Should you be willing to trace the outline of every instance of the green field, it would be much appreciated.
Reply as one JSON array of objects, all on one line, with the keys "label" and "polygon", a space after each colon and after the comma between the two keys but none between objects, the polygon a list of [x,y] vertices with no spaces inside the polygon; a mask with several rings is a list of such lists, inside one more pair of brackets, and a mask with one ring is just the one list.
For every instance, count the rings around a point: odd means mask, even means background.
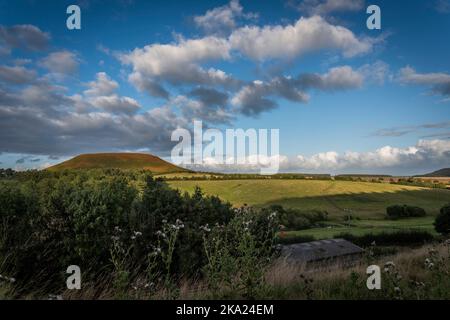
[{"label": "green field", "polygon": [[316,228],[304,230],[292,231],[288,231],[283,234],[286,238],[300,236],[312,236],[317,239],[324,239],[336,237],[338,235],[344,233],[350,233],[357,236],[369,233],[377,234],[378,233],[386,233],[395,232],[401,230],[407,230],[426,231],[436,235],[433,225],[434,217],[428,216],[429,217],[417,218],[413,218],[391,221],[393,220],[356,220],[346,223],[329,223],[327,227],[321,228]]},{"label": "green field", "polygon": [[[169,184],[174,188],[184,191],[192,192],[196,186],[201,187],[204,192],[211,195],[216,195],[236,206],[240,206],[245,204],[260,207],[278,204],[284,206],[303,210],[316,209],[326,210],[329,214],[331,225],[325,228],[321,228],[290,232],[290,235],[312,235],[318,238],[327,238],[343,232],[350,232],[354,234],[388,231],[395,231],[401,229],[415,229],[432,231],[434,218],[442,206],[450,202],[450,190],[440,189],[433,189],[381,183],[322,180],[236,180],[214,181],[170,181]],[[428,216],[423,218],[415,218],[395,221],[385,220],[385,211],[386,207],[395,204],[404,204],[422,207],[427,211]],[[343,216],[351,215],[358,220],[352,220],[350,224],[343,224]]]}]

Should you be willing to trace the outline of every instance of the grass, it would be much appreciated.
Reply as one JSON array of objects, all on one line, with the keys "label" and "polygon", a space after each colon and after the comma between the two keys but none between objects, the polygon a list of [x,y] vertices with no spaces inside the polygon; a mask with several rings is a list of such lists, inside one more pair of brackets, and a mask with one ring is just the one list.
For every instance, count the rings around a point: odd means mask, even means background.
[{"label": "grass", "polygon": [[[379,299],[418,299],[450,299],[449,267],[450,251],[448,245],[427,246],[415,249],[406,249],[396,254],[379,258],[369,262],[364,260],[350,269],[342,266],[326,267],[309,272],[304,267],[279,262],[267,273],[267,279],[272,287],[272,291],[276,299],[342,299],[350,300]],[[381,290],[368,290],[366,286],[367,275],[366,270],[368,264],[374,264],[380,266],[382,271],[381,282]],[[424,262],[427,258],[436,261],[441,261],[438,266],[430,269],[426,267]],[[389,273],[383,271],[383,267],[387,261],[392,261],[394,267],[389,269]],[[305,279],[309,279],[309,283],[305,283]],[[429,250],[435,250],[432,255]]]},{"label": "grass", "polygon": [[[435,244],[414,248],[399,249],[397,253],[370,259],[368,254],[359,262],[352,266],[336,264],[324,265],[319,268],[309,269],[300,264],[292,264],[283,259],[275,260],[265,271],[263,275],[264,286],[254,293],[256,299],[301,299],[324,300],[335,299],[356,300],[379,299],[383,300],[398,299],[414,300],[433,299],[450,299],[450,248],[448,244]],[[210,299],[214,297],[220,299],[240,299],[247,298],[238,290],[228,291],[226,286],[221,286],[213,292],[202,279],[182,279],[178,285],[175,296],[169,293],[165,287],[160,288],[154,293],[147,289],[129,287],[124,294],[124,299],[179,299],[183,300]],[[61,294],[61,298],[68,300],[90,300],[97,299],[104,300],[117,299],[116,293],[110,284],[111,279],[103,276],[94,283],[90,282],[83,283],[83,290],[64,290]],[[374,264],[381,267],[381,290],[368,290],[366,284],[367,276],[366,267]],[[14,296],[4,284],[0,282],[0,299],[10,299]],[[47,298],[44,294],[38,292],[21,298],[25,299],[43,299]],[[432,268],[427,266],[426,259],[434,263]],[[389,272],[385,271],[387,261],[390,263]]]},{"label": "grass", "polygon": [[323,228],[315,228],[303,230],[293,231],[287,231],[282,233],[282,236],[287,238],[294,237],[302,237],[309,236],[313,237],[317,240],[334,238],[339,235],[343,233],[347,233],[351,234],[355,236],[361,236],[367,234],[394,233],[400,230],[415,230],[426,231],[434,235],[437,235],[433,228],[431,224],[423,228],[410,228],[406,227],[392,228],[380,226],[370,226],[366,227],[350,226],[342,226]]},{"label": "grass", "polygon": [[[317,180],[221,180],[217,181],[169,181],[170,185],[183,191],[192,192],[197,185],[205,192],[211,195],[216,195],[236,206],[249,205],[261,207],[277,204],[287,207],[305,210],[315,209],[326,210],[329,214],[330,224],[323,228],[286,232],[285,236],[312,236],[318,239],[331,238],[341,233],[346,232],[356,235],[361,235],[369,233],[393,232],[406,229],[426,231],[434,233],[433,222],[441,207],[450,201],[450,190],[440,189],[432,189],[383,183]],[[406,204],[425,208],[428,217],[397,220],[385,220],[385,213],[386,207],[395,204]],[[349,222],[344,222],[344,218],[350,214],[354,219]]]},{"label": "grass", "polygon": [[332,218],[344,217],[349,214],[362,219],[383,219],[385,214],[385,208],[390,205],[397,204],[407,204],[422,207],[431,215],[436,215],[441,207],[450,201],[450,190],[434,189],[379,183],[340,181],[314,180],[227,180],[223,181],[169,181],[170,185],[183,191],[192,192],[197,184],[207,194],[216,195],[236,206],[241,206],[245,204],[260,207],[276,204],[304,210],[313,209],[327,210]]},{"label": "grass", "polygon": [[352,235],[359,236],[369,233],[379,233],[393,231],[393,230],[386,228],[364,228],[348,226],[348,227],[343,226],[339,227],[319,228],[305,229],[307,230],[290,231],[282,232],[281,236],[287,238],[294,237],[298,237],[309,236],[313,237],[317,240],[333,238],[342,233],[351,233]]},{"label": "grass", "polygon": [[[255,298],[270,299],[344,299],[348,300],[385,299],[442,299],[446,300],[450,299],[450,266],[449,261],[450,248],[446,245],[429,245],[413,249],[409,248],[392,255],[383,256],[367,262],[365,257],[361,262],[351,267],[331,264],[315,269],[308,269],[303,265],[288,264],[284,259],[279,259],[269,266],[264,275],[264,285],[262,290],[258,292]],[[226,290],[221,286],[218,291],[212,292],[202,280],[190,280],[186,279],[181,281],[176,299],[210,299],[215,296],[224,299],[240,299],[244,298],[238,290],[230,292]],[[67,290],[61,294],[64,299],[114,299],[114,293],[109,288],[90,283],[84,285],[83,290]],[[381,290],[368,290],[366,284],[367,276],[366,269],[369,263],[381,266]],[[134,290],[130,290],[128,298],[133,299],[174,299],[162,288],[154,296],[149,296],[144,293],[140,295]],[[393,266],[388,273],[383,271],[385,265],[390,260]],[[428,268],[425,263],[426,259],[431,259],[436,265],[432,268]]]},{"label": "grass", "polygon": [[376,234],[383,233],[391,233],[403,230],[425,231],[437,236],[437,234],[433,227],[434,217],[428,216],[429,217],[403,219],[399,220],[353,220],[347,223],[324,223],[328,226],[321,228],[314,228],[305,230],[291,231],[287,231],[283,233],[283,237],[296,237],[311,236],[318,240],[333,238],[342,233],[350,233],[356,236],[359,236],[370,233]]}]

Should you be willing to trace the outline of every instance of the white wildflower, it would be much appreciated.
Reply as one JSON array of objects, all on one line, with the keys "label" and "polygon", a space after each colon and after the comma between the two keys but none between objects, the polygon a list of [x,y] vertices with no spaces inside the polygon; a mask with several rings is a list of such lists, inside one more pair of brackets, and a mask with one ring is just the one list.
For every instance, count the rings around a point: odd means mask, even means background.
[{"label": "white wildflower", "polygon": [[389,261],[385,263],[385,267],[395,267],[395,263],[393,261]]},{"label": "white wildflower", "polygon": [[156,235],[159,237],[165,238],[166,236],[167,235],[163,232],[159,230],[156,232]]},{"label": "white wildflower", "polygon": [[208,225],[209,224],[205,224],[207,225],[201,226],[198,228],[206,232],[210,232],[211,230]]}]

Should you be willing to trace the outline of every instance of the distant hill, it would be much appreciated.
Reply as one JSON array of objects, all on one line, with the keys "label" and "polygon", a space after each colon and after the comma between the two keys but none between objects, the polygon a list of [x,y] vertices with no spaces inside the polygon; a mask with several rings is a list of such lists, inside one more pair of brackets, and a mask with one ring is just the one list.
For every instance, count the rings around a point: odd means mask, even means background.
[{"label": "distant hill", "polygon": [[94,154],[85,154],[79,155],[69,160],[48,168],[49,171],[58,171],[66,169],[98,169],[102,168],[137,169],[141,169],[148,170],[154,173],[159,173],[188,172],[189,170],[174,165],[154,155],[141,153],[98,153]]},{"label": "distant hill", "polygon": [[419,177],[450,177],[450,168],[444,168],[430,173],[418,176]]}]

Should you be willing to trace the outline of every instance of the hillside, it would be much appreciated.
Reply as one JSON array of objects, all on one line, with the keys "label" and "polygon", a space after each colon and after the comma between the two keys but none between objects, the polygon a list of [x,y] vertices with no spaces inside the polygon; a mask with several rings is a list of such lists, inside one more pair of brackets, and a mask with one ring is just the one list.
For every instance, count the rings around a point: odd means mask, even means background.
[{"label": "hillside", "polygon": [[172,164],[156,156],[150,154],[136,153],[99,153],[95,154],[85,154],[79,155],[69,160],[48,168],[47,170],[56,171],[67,169],[97,169],[101,168],[138,169],[148,170],[154,173],[160,174],[163,173],[184,172],[189,171],[185,169]]},{"label": "hillside", "polygon": [[427,174],[421,175],[419,176],[422,177],[450,177],[450,168],[444,168]]}]

